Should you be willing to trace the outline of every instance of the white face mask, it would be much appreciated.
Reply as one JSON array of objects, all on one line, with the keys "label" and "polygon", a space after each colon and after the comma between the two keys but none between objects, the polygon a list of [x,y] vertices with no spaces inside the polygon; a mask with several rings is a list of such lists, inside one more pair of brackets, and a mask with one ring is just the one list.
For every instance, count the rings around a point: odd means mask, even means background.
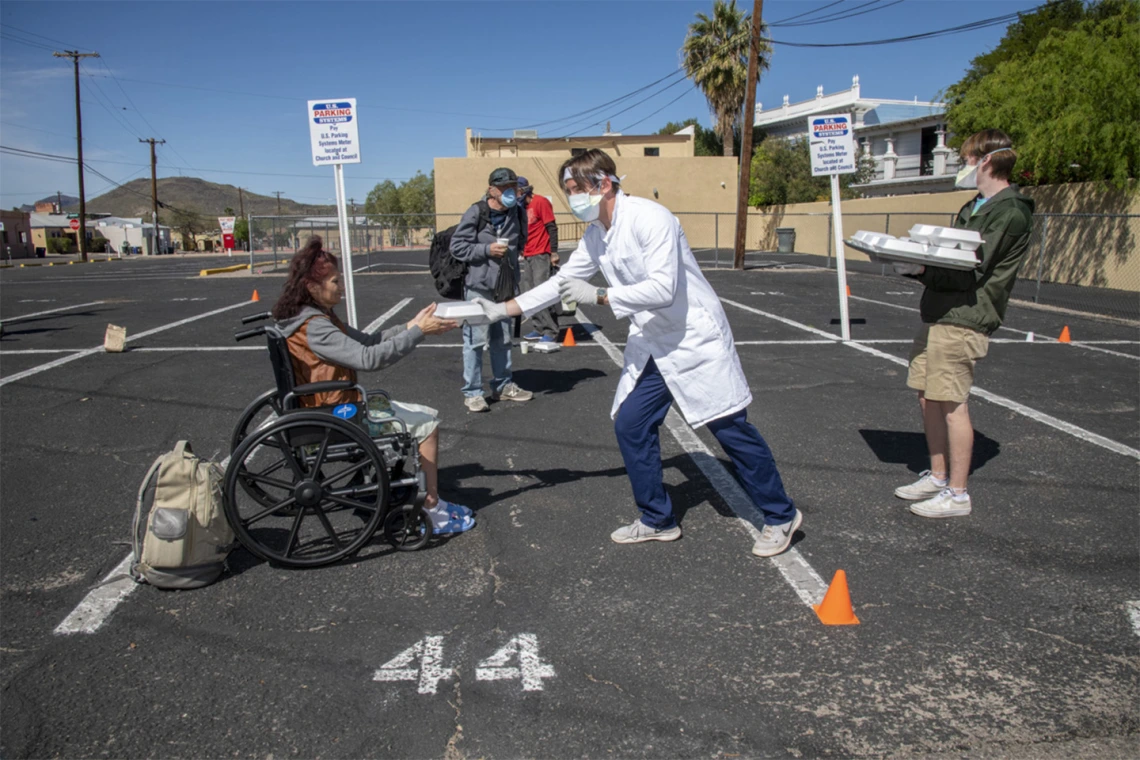
[{"label": "white face mask", "polygon": [[955,184],[955,188],[966,189],[973,189],[977,188],[977,172],[980,164],[976,164],[972,166],[967,165],[962,167],[957,174]]},{"label": "white face mask", "polygon": [[600,214],[600,205],[603,195],[591,195],[587,193],[576,193],[568,196],[568,203],[572,212],[577,219],[586,222],[591,222],[597,220]]},{"label": "white face mask", "polygon": [[975,165],[971,166],[967,165],[962,167],[957,174],[955,183],[955,187],[962,189],[973,189],[977,188],[977,173],[979,168],[987,157],[999,152],[1013,150],[1010,148],[1001,148],[986,154],[979,159]]}]

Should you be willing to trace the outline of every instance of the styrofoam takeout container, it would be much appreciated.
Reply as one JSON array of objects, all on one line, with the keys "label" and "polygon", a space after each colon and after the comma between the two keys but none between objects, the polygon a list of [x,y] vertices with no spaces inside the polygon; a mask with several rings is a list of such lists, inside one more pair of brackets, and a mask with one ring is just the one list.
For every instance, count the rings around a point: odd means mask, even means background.
[{"label": "styrofoam takeout container", "polygon": [[911,239],[942,248],[958,248],[969,251],[975,251],[979,248],[983,241],[978,231],[931,225],[913,225],[908,234]]},{"label": "styrofoam takeout container", "polygon": [[485,318],[483,310],[477,303],[466,301],[449,301],[440,303],[436,307],[435,316],[444,319],[459,321],[469,321],[476,322]]}]

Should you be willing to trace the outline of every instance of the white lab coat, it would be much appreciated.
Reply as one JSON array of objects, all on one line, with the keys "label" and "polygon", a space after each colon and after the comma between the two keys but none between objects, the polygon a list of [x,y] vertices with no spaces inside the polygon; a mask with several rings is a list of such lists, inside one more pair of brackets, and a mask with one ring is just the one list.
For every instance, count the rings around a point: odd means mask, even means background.
[{"label": "white lab coat", "polygon": [[515,299],[527,316],[559,301],[559,282],[566,277],[587,280],[600,269],[608,283],[608,298],[615,317],[629,318],[631,323],[624,358],[624,367],[610,415],[614,417],[652,356],[685,420],[694,428],[747,407],[753,399],[735,348],[732,333],[718,297],[701,272],[678,220],[668,209],[652,201],[619,193],[616,198],[613,223],[608,231],[597,221],[588,226],[577,248],[553,278]]}]

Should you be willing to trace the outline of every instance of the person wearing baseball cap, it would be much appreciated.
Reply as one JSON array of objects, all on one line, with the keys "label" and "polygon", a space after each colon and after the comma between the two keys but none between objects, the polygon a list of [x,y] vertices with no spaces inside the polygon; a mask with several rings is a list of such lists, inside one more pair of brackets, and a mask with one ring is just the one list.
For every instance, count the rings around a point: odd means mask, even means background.
[{"label": "person wearing baseball cap", "polygon": [[[490,172],[486,194],[465,212],[451,239],[450,250],[453,257],[468,264],[464,280],[464,298],[470,300],[477,297],[500,303],[514,297],[518,292],[520,255],[526,244],[527,227],[525,213],[518,203],[518,176],[511,168],[501,167]],[[490,400],[530,401],[534,394],[513,382],[511,368],[511,319],[501,319],[485,324],[463,326],[463,366],[465,406],[471,412],[489,412],[490,408],[483,387],[483,347],[488,347],[492,372]]]}]

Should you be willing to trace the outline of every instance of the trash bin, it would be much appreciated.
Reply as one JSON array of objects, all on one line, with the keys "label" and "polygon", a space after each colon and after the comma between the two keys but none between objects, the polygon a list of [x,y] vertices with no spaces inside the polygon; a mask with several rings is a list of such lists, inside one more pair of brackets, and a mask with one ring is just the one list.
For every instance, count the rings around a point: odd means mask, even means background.
[{"label": "trash bin", "polygon": [[782,253],[793,253],[795,245],[795,228],[776,228],[777,240],[777,252]]},{"label": "trash bin", "polygon": [[44,258],[46,254],[46,247],[35,247],[35,256],[38,258]]}]

